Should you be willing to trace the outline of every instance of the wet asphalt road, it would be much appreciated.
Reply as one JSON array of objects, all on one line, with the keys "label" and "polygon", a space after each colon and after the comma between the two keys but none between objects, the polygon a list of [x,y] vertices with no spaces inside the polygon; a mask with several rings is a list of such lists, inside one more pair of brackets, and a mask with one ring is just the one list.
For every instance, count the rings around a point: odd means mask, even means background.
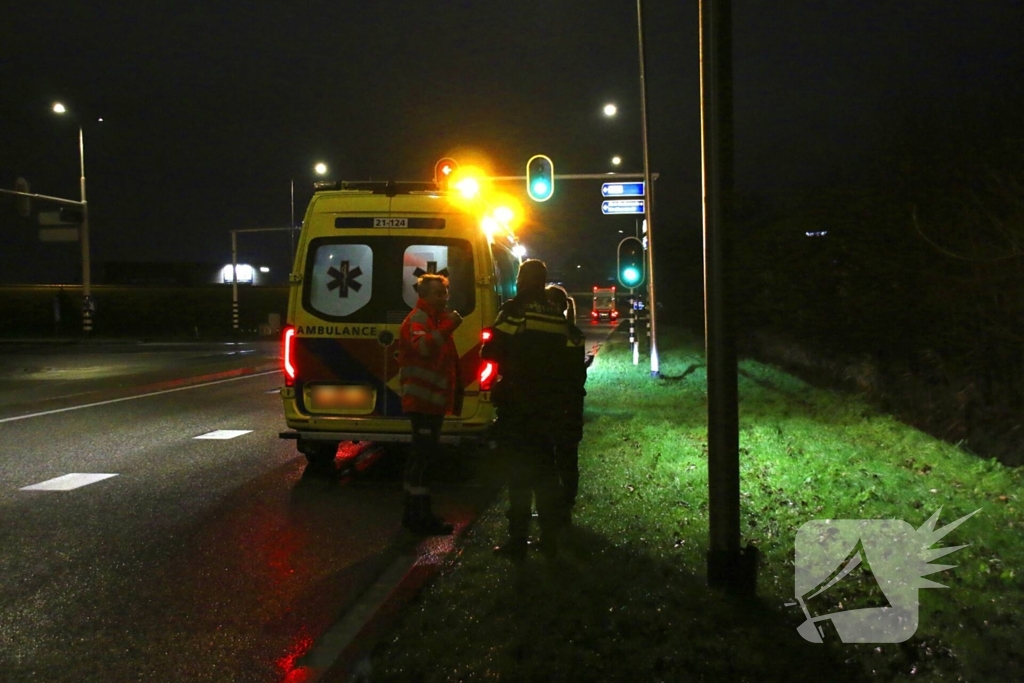
[{"label": "wet asphalt road", "polygon": [[[416,542],[401,530],[401,454],[384,451],[371,468],[356,476],[312,475],[291,441],[283,441],[276,342],[243,346],[199,345],[148,347],[133,344],[66,347],[0,345],[0,681],[41,681],[282,681],[317,641],[354,604],[362,592],[398,557],[416,552]],[[438,511],[459,525],[470,523],[490,494],[474,472],[480,467],[452,457],[434,488]],[[116,475],[70,490],[23,490],[68,474]],[[245,432],[226,439],[195,438],[219,430]],[[592,325],[585,331],[595,344],[610,330]],[[222,378],[206,384],[188,383],[203,378]],[[348,446],[341,455],[353,455],[359,448]]]},{"label": "wet asphalt road", "polygon": [[[276,437],[283,427],[278,393],[280,373],[272,372],[11,421],[9,417],[29,414],[10,398],[14,383],[8,377],[0,432],[0,681],[277,681],[396,555],[410,546],[399,525],[401,491],[396,468],[385,455],[374,470],[354,479],[305,475],[305,462],[290,443]],[[111,395],[113,374],[82,386],[44,387],[26,385],[33,406]],[[26,491],[21,488],[72,473],[116,474],[106,479],[68,491]],[[55,353],[48,367],[101,364],[122,353],[109,349],[101,353],[75,354],[77,362]],[[470,513],[454,494],[438,491],[452,517],[465,521]],[[212,371],[215,364],[169,356],[167,364]],[[195,439],[216,430],[250,430],[229,440]],[[150,379],[150,368],[131,377]]]}]

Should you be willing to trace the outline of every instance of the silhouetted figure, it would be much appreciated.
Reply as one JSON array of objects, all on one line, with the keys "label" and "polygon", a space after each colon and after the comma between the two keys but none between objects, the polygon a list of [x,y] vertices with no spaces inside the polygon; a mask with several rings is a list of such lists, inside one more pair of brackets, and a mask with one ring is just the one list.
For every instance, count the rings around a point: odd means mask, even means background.
[{"label": "silhouetted figure", "polygon": [[493,327],[493,337],[481,348],[481,357],[496,361],[501,379],[496,387],[497,405],[496,435],[506,470],[509,495],[508,540],[494,550],[516,559],[524,558],[527,548],[532,501],[535,496],[543,550],[548,553],[557,553],[558,539],[565,522],[564,498],[555,460],[555,441],[561,422],[558,369],[569,337],[569,326],[561,311],[548,301],[544,289],[547,273],[545,263],[532,259],[522,262],[517,280],[517,295],[502,306]]},{"label": "silhouetted figure", "polygon": [[568,323],[568,336],[558,368],[558,375],[560,407],[560,421],[555,437],[555,460],[560,477],[566,505],[565,511],[569,514],[576,501],[579,481],[578,448],[583,436],[583,414],[587,368],[592,357],[587,355],[584,335],[575,325],[575,304],[564,289],[557,285],[549,285],[545,291],[550,302],[563,311]]}]

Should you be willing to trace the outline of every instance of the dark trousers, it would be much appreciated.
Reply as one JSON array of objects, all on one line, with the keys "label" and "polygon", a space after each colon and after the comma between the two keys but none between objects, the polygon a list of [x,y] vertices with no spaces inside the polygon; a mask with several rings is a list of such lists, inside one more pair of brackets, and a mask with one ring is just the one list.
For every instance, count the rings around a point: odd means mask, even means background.
[{"label": "dark trousers", "polygon": [[408,413],[412,423],[412,442],[405,468],[403,480],[403,487],[406,492],[412,495],[427,495],[429,491],[425,484],[426,471],[439,449],[440,435],[444,414]]},{"label": "dark trousers", "polygon": [[557,531],[563,524],[565,502],[558,470],[555,462],[554,443],[552,439],[534,434],[520,433],[517,437],[505,443],[504,447],[509,495],[509,508],[507,514],[509,521],[509,537],[514,538],[527,538],[533,503],[535,497],[539,523],[542,535]]},{"label": "dark trousers", "polygon": [[579,475],[578,456],[579,443],[575,441],[561,442],[557,443],[555,450],[555,459],[562,486],[565,502],[570,506],[574,505],[578,492]]}]

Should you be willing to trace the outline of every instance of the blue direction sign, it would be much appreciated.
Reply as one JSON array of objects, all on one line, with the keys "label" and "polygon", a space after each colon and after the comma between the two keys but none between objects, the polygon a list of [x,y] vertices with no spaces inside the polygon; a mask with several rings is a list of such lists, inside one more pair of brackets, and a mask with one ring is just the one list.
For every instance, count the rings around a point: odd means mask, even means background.
[{"label": "blue direction sign", "polygon": [[638,182],[608,183],[602,183],[602,196],[607,197],[640,197],[644,196],[644,182]]},{"label": "blue direction sign", "polygon": [[602,213],[607,215],[614,214],[642,214],[645,212],[644,199],[624,199],[622,200],[606,200],[602,202],[601,207]]}]

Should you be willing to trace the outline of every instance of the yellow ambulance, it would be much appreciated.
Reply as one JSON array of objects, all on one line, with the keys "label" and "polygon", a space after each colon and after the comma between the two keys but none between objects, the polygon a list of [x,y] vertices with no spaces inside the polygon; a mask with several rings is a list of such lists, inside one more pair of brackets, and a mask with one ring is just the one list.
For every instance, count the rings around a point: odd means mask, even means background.
[{"label": "yellow ambulance", "polygon": [[441,442],[461,445],[481,439],[496,417],[489,394],[499,370],[492,362],[480,360],[479,351],[503,301],[514,296],[519,260],[513,253],[516,237],[478,209],[429,182],[319,182],[304,218],[291,277],[287,322],[282,335],[285,384],[281,391],[287,429],[280,437],[297,440],[298,449],[312,464],[332,461],[340,441],[409,442],[411,425],[402,410],[397,357],[400,325],[417,302],[416,281],[424,272],[446,275],[450,283],[449,310],[459,311],[465,321],[454,333],[465,396],[459,413],[445,418]]}]

